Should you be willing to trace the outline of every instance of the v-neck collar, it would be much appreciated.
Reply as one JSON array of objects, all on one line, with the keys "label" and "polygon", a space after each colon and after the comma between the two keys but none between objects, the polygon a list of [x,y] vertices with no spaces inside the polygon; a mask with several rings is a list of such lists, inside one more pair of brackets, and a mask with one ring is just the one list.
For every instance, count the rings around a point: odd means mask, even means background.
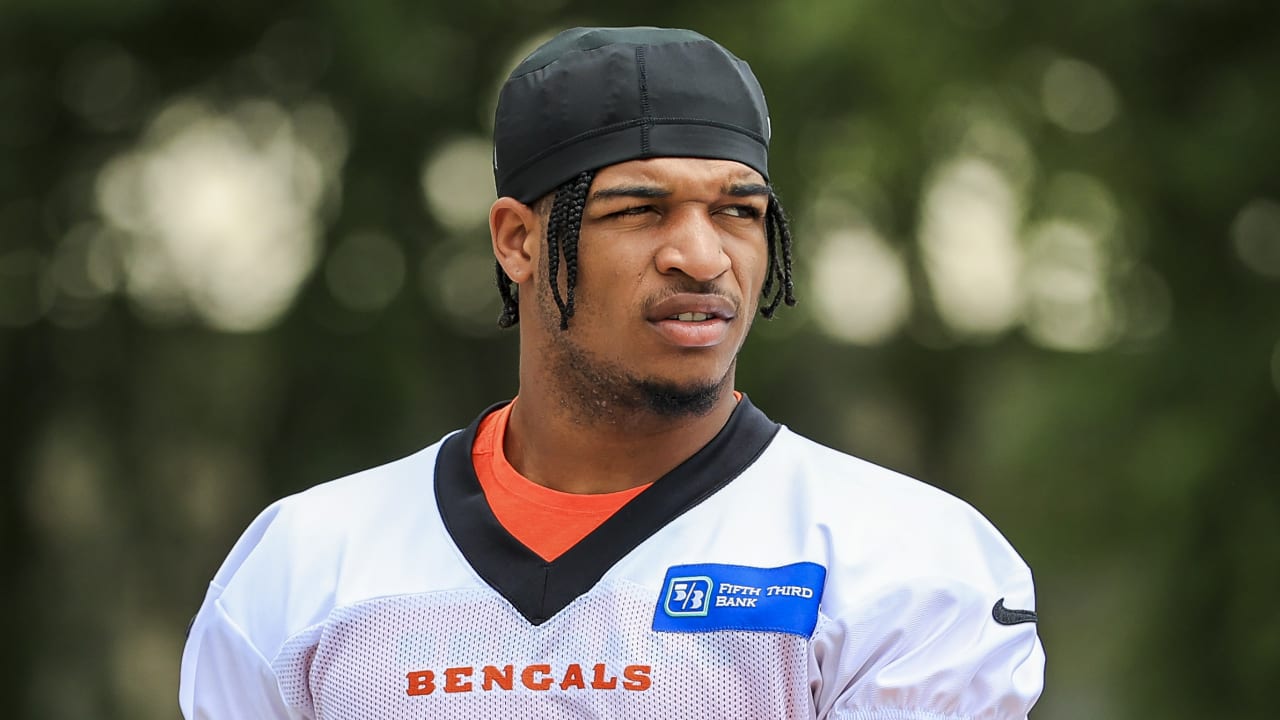
[{"label": "v-neck collar", "polygon": [[622,558],[663,527],[728,484],[756,460],[780,428],[743,396],[725,426],[706,446],[658,480],[573,547],[548,563],[509,534],[494,517],[475,474],[471,453],[480,420],[506,403],[487,408],[466,430],[445,440],[437,457],[435,491],[444,526],[478,575],[517,609],[533,626],[542,624],[596,584],[602,576]]}]

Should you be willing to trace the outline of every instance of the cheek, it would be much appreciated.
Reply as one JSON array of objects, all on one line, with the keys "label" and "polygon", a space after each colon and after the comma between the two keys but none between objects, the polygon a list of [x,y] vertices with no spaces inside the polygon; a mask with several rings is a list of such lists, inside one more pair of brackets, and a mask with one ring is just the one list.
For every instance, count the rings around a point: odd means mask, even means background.
[{"label": "cheek", "polygon": [[624,252],[617,248],[599,247],[605,243],[600,243],[593,247],[580,247],[578,260],[579,264],[578,286],[580,292],[589,297],[588,302],[601,300],[613,303],[621,302],[633,297],[644,284],[652,266],[652,259],[641,252]]},{"label": "cheek", "polygon": [[749,243],[742,243],[732,259],[740,283],[744,292],[750,292],[753,296],[758,295],[766,276],[768,262],[767,247],[763,239],[757,239]]}]

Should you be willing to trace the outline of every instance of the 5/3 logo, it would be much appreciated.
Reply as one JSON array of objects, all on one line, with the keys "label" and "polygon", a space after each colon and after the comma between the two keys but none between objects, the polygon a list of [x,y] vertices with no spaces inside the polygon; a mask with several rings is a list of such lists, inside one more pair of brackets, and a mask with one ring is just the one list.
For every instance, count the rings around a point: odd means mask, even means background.
[{"label": "5/3 logo", "polygon": [[701,576],[675,577],[669,580],[663,610],[668,616],[677,617],[706,616],[711,605],[710,598],[712,593],[713,583],[711,577]]},{"label": "5/3 logo", "polygon": [[778,567],[761,567],[714,563],[685,564],[668,567],[661,584],[653,586],[654,596],[652,629],[656,632],[695,633],[725,631],[779,632],[810,638],[817,624],[826,574],[826,567],[812,562],[801,562]]}]

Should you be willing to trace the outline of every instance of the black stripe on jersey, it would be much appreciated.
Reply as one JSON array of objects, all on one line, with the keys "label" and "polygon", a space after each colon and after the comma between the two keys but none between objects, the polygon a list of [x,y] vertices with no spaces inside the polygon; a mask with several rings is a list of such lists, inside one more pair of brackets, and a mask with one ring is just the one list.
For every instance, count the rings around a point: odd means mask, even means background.
[{"label": "black stripe on jersey", "polygon": [[515,607],[533,626],[542,624],[596,584],[611,567],[657,531],[728,484],[754,462],[774,438],[780,427],[743,396],[723,429],[705,447],[646,489],[571,549],[549,563],[511,536],[493,515],[473,469],[471,452],[480,420],[503,404],[487,409],[464,431],[445,440],[437,458],[435,490],[442,518],[450,535],[476,573]]}]

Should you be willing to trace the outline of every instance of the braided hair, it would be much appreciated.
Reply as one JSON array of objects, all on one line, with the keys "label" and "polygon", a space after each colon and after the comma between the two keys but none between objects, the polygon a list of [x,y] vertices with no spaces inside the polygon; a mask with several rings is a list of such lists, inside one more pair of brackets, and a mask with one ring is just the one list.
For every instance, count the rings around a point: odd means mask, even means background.
[{"label": "braided hair", "polygon": [[[548,275],[551,279],[552,296],[560,313],[560,329],[565,330],[575,310],[575,291],[577,279],[577,252],[583,211],[595,171],[584,171],[555,189],[546,227]],[[782,302],[791,307],[796,304],[792,274],[792,237],[788,221],[777,196],[771,188],[765,215],[768,265],[761,293],[765,299],[760,306],[760,312],[767,319],[771,319]],[[500,263],[495,263],[496,280],[503,307],[498,322],[499,328],[509,328],[518,323],[519,300],[514,283],[507,275]],[[557,279],[562,254],[564,259],[566,274],[566,292],[562,295]],[[546,197],[538,203],[545,204]]]}]

